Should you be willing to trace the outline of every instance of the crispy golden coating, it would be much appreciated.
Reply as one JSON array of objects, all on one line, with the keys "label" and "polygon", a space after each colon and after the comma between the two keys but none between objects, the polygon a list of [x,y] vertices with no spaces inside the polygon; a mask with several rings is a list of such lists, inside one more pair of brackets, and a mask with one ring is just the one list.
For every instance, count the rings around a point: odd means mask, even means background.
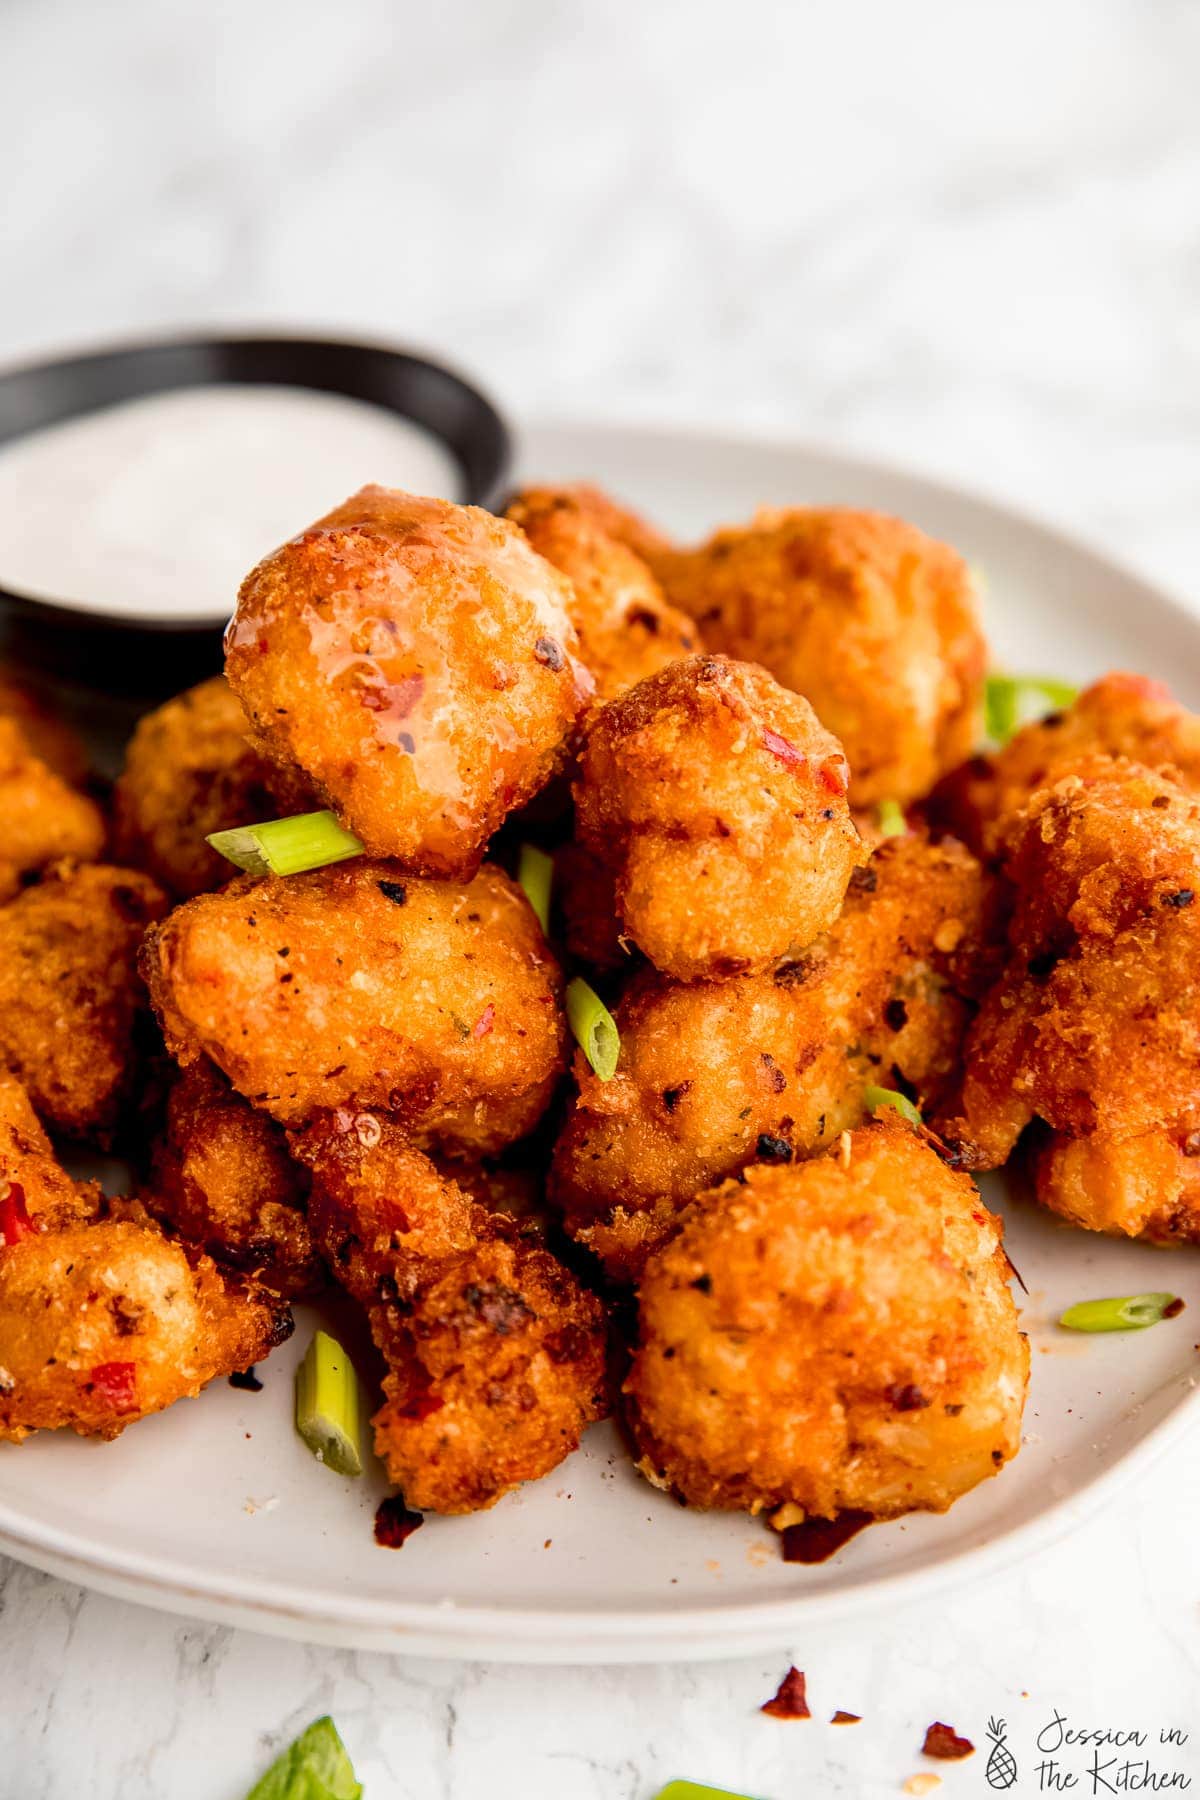
[{"label": "crispy golden coating", "polygon": [[271,764],[250,745],[248,724],[240,702],[219,675],[171,699],[141,719],[126,749],[124,767],[114,791],[116,853],[122,860],[146,870],[179,899],[222,886],[232,875],[231,865],[205,842],[208,833],[258,822],[285,813],[311,810],[316,804],[301,777]]},{"label": "crispy golden coating", "polygon": [[586,1425],[606,1411],[604,1315],[598,1302],[544,1249],[522,1242],[513,1222],[480,1205],[410,1145],[392,1118],[346,1108],[318,1119],[295,1143],[313,1175],[312,1221],[331,1267],[368,1311],[373,1335],[388,1364],[384,1404],[374,1419],[376,1449],[409,1506],[448,1514],[488,1508],[514,1487],[545,1473],[576,1447]]},{"label": "crispy golden coating", "polygon": [[972,581],[966,565],[955,552],[901,521],[866,512],[832,509],[762,510],[748,526],[721,530],[698,550],[652,554],[650,560],[669,600],[697,620],[709,648],[764,665],[781,683],[807,697],[823,724],[839,738],[850,761],[852,802],[863,807],[888,798],[906,802],[926,794],[939,776],[969,753],[975,740],[986,653],[976,616]]},{"label": "crispy golden coating", "polygon": [[290,1299],[311,1295],[325,1285],[325,1268],[313,1242],[306,1215],[307,1181],[303,1170],[290,1157],[284,1132],[270,1117],[237,1095],[211,1063],[201,1059],[182,1073],[168,1097],[165,1133],[155,1148],[151,1183],[143,1198],[150,1211],[192,1245],[202,1248],[219,1262],[253,1274],[265,1285]]},{"label": "crispy golden coating", "polygon": [[[1004,973],[982,1006],[965,1045],[962,1090],[940,1127],[959,1145],[968,1167],[993,1168],[1007,1160],[1024,1128],[1037,1118],[1068,1138],[1138,1139],[1159,1131],[1181,1145],[1200,1124],[1200,803],[1165,775],[1124,759],[1095,756],[1069,766],[1010,821],[1002,839],[1004,871],[1015,892]],[[1112,1218],[1100,1193],[1093,1204],[1095,1219]],[[1112,1146],[1097,1153],[1112,1161]]]},{"label": "crispy golden coating", "polygon": [[0,663],[0,717],[10,719],[18,724],[32,752],[70,787],[80,788],[86,783],[89,773],[88,755],[78,735],[41,696],[4,665]]},{"label": "crispy golden coating", "polygon": [[0,1071],[0,1248],[20,1240],[32,1224],[42,1229],[54,1229],[96,1217],[105,1203],[97,1182],[73,1182],[58,1161],[23,1087],[13,1078]]},{"label": "crispy golden coating", "polygon": [[325,801],[376,855],[393,857],[415,872],[464,879],[476,871],[486,842],[510,812],[536,794],[566,760],[567,740],[591,693],[591,680],[579,662],[569,583],[532,550],[516,526],[475,509],[369,486],[262,562],[244,582],[226,642],[227,675],[253,723],[256,741],[274,761],[304,769]]},{"label": "crispy golden coating", "polygon": [[973,1185],[899,1123],[876,1123],[852,1133],[847,1164],[834,1154],[791,1167],[756,1168],[695,1202],[676,1237],[649,1261],[639,1291],[639,1345],[624,1389],[644,1474],[696,1506],[753,1511],[785,1507],[788,1522],[858,1509],[884,1519],[916,1509],[942,1511],[1017,1454],[1030,1358],[1009,1290],[999,1222],[986,1211]]},{"label": "crispy golden coating", "polygon": [[147,925],[163,916],[167,901],[155,882],[139,872],[99,864],[77,865],[65,862],[54,866],[37,886],[26,889],[0,911],[0,1060],[24,1085],[39,1117],[50,1127],[71,1137],[107,1144],[135,1088],[138,1074],[137,1035],[147,1001],[136,967],[138,949]]},{"label": "crispy golden coating", "polygon": [[68,785],[32,748],[22,725],[0,712],[0,803],[6,828],[0,847],[0,901],[16,890],[21,876],[67,856],[88,862],[101,854],[105,839],[105,825],[96,803]]},{"label": "crispy golden coating", "polygon": [[1191,792],[1200,791],[1200,719],[1176,702],[1164,685],[1139,675],[1119,672],[1107,674],[1082,692],[1072,706],[1022,728],[1000,751],[972,758],[944,778],[930,798],[928,810],[933,821],[956,835],[979,854],[996,852],[1006,821],[1028,803],[1036,791],[1053,781],[1058,770],[1091,753],[1125,756],[1152,768],[1170,764],[1181,784]]},{"label": "crispy golden coating", "polygon": [[636,552],[605,529],[603,512],[590,503],[588,494],[569,488],[529,488],[520,493],[508,508],[507,517],[520,526],[535,550],[569,579],[573,594],[570,614],[579,636],[580,658],[595,679],[597,702],[611,700],[660,668],[701,648],[698,629],[689,617],[668,604],[654,575]]},{"label": "crispy golden coating", "polygon": [[646,970],[632,979],[616,1011],[622,1049],[615,1078],[604,1084],[576,1057],[579,1094],[556,1148],[550,1189],[571,1234],[590,1246],[616,1278],[635,1278],[646,1253],[669,1234],[681,1208],[699,1192],[756,1161],[775,1161],[817,1153],[869,1115],[862,1091],[869,1084],[903,1090],[928,1109],[944,1098],[956,1074],[963,1035],[988,974],[992,926],[989,888],[975,859],[952,841],[936,846],[912,835],[889,839],[854,876],[838,923],[799,962],[765,975],[683,985]]},{"label": "crispy golden coating", "polygon": [[764,669],[721,657],[699,656],[664,667],[597,712],[586,739],[576,783],[577,835],[584,849],[614,870],[616,910],[624,932],[661,972],[683,980],[762,971],[804,948],[834,923],[862,847],[846,803],[847,765],[839,744],[818,722],[806,700],[783,689]]},{"label": "crispy golden coating", "polygon": [[114,1438],[132,1421],[199,1392],[207,1381],[258,1362],[291,1332],[291,1317],[278,1299],[237,1278],[222,1276],[207,1256],[192,1258],[153,1227],[112,1218],[47,1231],[35,1230],[0,1251],[0,1440],[19,1441],[36,1429],[70,1428],[81,1435]]},{"label": "crispy golden coating", "polygon": [[1165,1245],[1200,1242],[1200,1131],[1152,1131],[1124,1138],[1099,1131],[1076,1139],[1050,1133],[1031,1157],[1035,1194],[1040,1203],[1086,1229],[1143,1239]]},{"label": "crispy golden coating", "polygon": [[515,504],[551,502],[566,506],[608,539],[623,544],[648,566],[654,558],[672,550],[671,541],[646,519],[593,483],[580,482],[528,489],[515,496]]},{"label": "crispy golden coating", "polygon": [[545,1108],[564,1062],[559,971],[525,895],[499,868],[487,864],[468,885],[409,878],[396,864],[363,859],[285,879],[240,879],[218,894],[199,896],[178,909],[147,941],[143,966],[170,1050],[185,1065],[203,1054],[217,1064],[238,1091],[286,1125],[302,1124],[317,1110],[351,1102],[393,1110],[417,1142],[469,1154],[488,1155],[531,1130]]}]

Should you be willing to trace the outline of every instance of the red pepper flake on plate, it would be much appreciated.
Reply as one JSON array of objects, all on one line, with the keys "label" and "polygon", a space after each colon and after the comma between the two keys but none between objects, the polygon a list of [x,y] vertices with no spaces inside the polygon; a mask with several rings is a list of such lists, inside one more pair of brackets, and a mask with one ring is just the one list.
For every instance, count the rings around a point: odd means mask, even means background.
[{"label": "red pepper flake on plate", "polygon": [[401,1549],[408,1538],[424,1523],[423,1514],[408,1509],[401,1495],[394,1495],[386,1498],[381,1502],[375,1514],[374,1533],[376,1542],[385,1548]]},{"label": "red pepper flake on plate", "polygon": [[923,1755],[942,1760],[958,1760],[974,1754],[975,1746],[969,1739],[958,1735],[950,1725],[936,1720],[927,1729],[922,1747]]},{"label": "red pepper flake on plate", "polygon": [[785,1675],[772,1699],[762,1705],[759,1710],[763,1713],[774,1718],[789,1720],[810,1718],[811,1714],[806,1695],[806,1676],[792,1665]]}]

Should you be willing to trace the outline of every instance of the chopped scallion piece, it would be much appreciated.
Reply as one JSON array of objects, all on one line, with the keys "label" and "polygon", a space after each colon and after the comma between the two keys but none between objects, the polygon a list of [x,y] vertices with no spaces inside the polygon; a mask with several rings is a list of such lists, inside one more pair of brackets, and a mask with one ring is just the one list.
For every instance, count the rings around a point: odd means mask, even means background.
[{"label": "chopped scallion piece", "polygon": [[1019,729],[1049,713],[1071,706],[1078,696],[1078,687],[1054,678],[990,675],[985,683],[985,728],[989,741],[998,746],[1005,744]]},{"label": "chopped scallion piece", "polygon": [[905,834],[908,828],[904,812],[899,803],[893,799],[888,799],[879,803],[876,810],[876,825],[882,836],[886,838]]},{"label": "chopped scallion piece", "polygon": [[566,1008],[571,1029],[590,1065],[601,1081],[609,1081],[616,1072],[620,1049],[619,1031],[611,1015],[589,984],[577,976],[569,982],[566,992]]},{"label": "chopped scallion piece", "polygon": [[1183,1310],[1183,1302],[1170,1293],[1149,1292],[1130,1296],[1105,1298],[1082,1302],[1067,1309],[1058,1320],[1060,1326],[1074,1331],[1095,1332],[1139,1330],[1176,1315]]},{"label": "chopped scallion piece", "polygon": [[317,1329],[295,1376],[295,1423],[300,1436],[317,1457],[338,1474],[354,1477],[361,1473],[358,1382],[352,1362],[339,1343],[324,1331]]},{"label": "chopped scallion piece", "polygon": [[518,881],[525,893],[541,925],[544,935],[549,931],[550,908],[554,871],[554,859],[536,846],[526,843],[520,846],[518,869]]},{"label": "chopped scallion piece", "polygon": [[908,1124],[919,1128],[923,1122],[918,1108],[904,1095],[898,1091],[869,1084],[864,1087],[863,1094],[864,1102],[868,1110],[873,1113],[882,1108],[889,1108],[895,1110]]},{"label": "chopped scallion piece", "polygon": [[247,1795],[246,1800],[360,1800],[364,1790],[357,1779],[349,1757],[331,1718],[326,1716],[316,1720],[281,1754]]},{"label": "chopped scallion piece", "polygon": [[677,1780],[669,1783],[656,1795],[655,1800],[752,1800],[749,1796],[739,1794],[686,1780]]},{"label": "chopped scallion piece", "polygon": [[240,869],[257,876],[287,876],[305,872],[363,854],[363,843],[340,825],[332,811],[325,810],[212,833],[205,841]]}]

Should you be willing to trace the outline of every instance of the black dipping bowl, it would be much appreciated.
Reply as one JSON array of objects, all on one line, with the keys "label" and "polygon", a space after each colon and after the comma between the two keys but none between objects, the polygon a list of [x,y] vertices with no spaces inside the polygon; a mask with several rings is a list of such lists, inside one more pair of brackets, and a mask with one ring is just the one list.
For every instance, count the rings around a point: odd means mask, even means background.
[{"label": "black dipping bowl", "polygon": [[[22,367],[0,376],[0,444],[110,406],[162,392],[218,384],[282,385],[335,393],[374,404],[424,428],[443,441],[460,467],[463,500],[485,506],[495,503],[503,490],[511,459],[511,432],[493,404],[465,379],[435,361],[379,346],[295,336],[151,340]],[[15,591],[0,584],[0,655],[58,691],[77,713],[109,712],[104,700],[156,702],[218,671],[222,660],[220,625],[122,618],[60,604],[50,595]]]}]

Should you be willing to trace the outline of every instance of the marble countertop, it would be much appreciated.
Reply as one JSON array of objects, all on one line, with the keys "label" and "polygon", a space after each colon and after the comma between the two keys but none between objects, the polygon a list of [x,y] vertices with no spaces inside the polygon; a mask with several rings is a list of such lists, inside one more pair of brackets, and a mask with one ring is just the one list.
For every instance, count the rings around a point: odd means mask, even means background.
[{"label": "marble countertop", "polygon": [[[558,0],[398,9],[390,0],[88,6],[81,0],[12,0],[0,10],[0,163],[10,174],[0,215],[0,358],[130,331],[194,323],[314,325],[431,345],[473,371],[519,414],[726,421],[884,453],[1035,506],[1187,592],[1200,568],[1200,11],[1181,0],[1016,0],[1004,9],[858,0],[837,9],[651,0],[585,8]],[[931,1719],[946,1718],[984,1747],[987,1716],[1002,1715],[1022,1769],[1017,1794],[1038,1791],[1036,1738],[1056,1711],[1078,1726],[1162,1729],[1198,1719],[1200,1440],[1190,1440],[1066,1542],[1001,1577],[927,1604],[816,1632],[791,1652],[808,1674],[814,1720],[782,1725],[758,1715],[788,1660],[587,1671],[439,1664],[309,1648],[157,1616],[0,1562],[0,1800],[237,1800],[275,1749],[322,1710],[337,1716],[371,1800],[643,1800],[679,1773],[776,1799],[898,1795]],[[942,1771],[946,1795],[987,1792],[982,1755]],[[1200,1777],[1200,1748],[1158,1752],[1169,1767]],[[851,1728],[824,1723],[838,1706],[864,1716]]]}]

